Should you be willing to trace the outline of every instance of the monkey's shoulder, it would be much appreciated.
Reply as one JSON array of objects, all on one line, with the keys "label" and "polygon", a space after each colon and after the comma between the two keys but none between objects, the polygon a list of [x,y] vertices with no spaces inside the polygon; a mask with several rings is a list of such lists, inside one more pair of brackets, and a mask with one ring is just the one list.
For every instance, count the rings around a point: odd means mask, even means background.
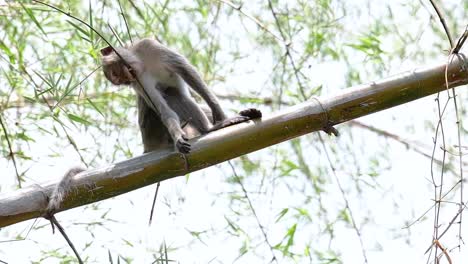
[{"label": "monkey's shoulder", "polygon": [[144,53],[147,57],[148,53],[152,53],[153,56],[158,55],[164,52],[165,48],[166,49],[164,45],[153,39],[148,38],[144,38],[135,42],[131,47],[131,49],[138,53]]},{"label": "monkey's shoulder", "polygon": [[178,83],[178,78],[176,74],[174,72],[167,68],[163,65],[159,63],[150,62],[146,64],[145,65],[145,71],[151,75],[158,83],[160,83],[171,86],[176,86]]}]

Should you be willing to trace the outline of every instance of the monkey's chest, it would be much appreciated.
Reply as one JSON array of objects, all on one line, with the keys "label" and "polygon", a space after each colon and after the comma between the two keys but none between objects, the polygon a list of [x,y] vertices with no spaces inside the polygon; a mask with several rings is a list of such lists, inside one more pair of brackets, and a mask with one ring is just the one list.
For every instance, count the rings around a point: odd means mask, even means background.
[{"label": "monkey's chest", "polygon": [[169,86],[173,87],[177,87],[178,83],[178,77],[175,73],[168,71],[164,69],[161,69],[157,71],[153,71],[153,76],[156,80],[157,83],[164,87],[169,87]]}]

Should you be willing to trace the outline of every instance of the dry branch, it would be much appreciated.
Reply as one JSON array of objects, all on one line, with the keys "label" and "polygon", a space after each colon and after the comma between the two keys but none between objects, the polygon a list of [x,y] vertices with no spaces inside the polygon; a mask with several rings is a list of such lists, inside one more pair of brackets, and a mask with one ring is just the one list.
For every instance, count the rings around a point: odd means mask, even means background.
[{"label": "dry branch", "polygon": [[[227,128],[191,141],[194,150],[188,155],[189,171],[184,171],[184,160],[179,154],[167,149],[140,156],[98,169],[86,171],[76,176],[74,192],[70,193],[64,202],[62,211],[112,197],[164,180],[183,175],[188,172],[199,170],[230,159],[315,131],[382,110],[418,99],[445,89],[445,64],[404,73],[371,83],[343,90],[337,95],[312,100],[290,108],[258,121]],[[40,186],[34,185],[0,196],[0,227],[2,227],[41,216],[47,205],[46,197],[51,193],[57,181]],[[453,87],[468,84],[468,64],[456,58],[448,66],[449,87]]]}]

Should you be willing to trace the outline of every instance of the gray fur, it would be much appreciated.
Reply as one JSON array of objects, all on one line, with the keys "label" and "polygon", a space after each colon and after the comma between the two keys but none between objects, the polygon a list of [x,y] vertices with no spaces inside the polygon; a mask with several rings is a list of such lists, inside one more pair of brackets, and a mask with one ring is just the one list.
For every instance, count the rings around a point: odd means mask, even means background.
[{"label": "gray fur", "polygon": [[[138,116],[145,152],[157,149],[170,143],[174,144],[177,150],[182,153],[187,153],[191,150],[187,139],[197,134],[205,134],[211,131],[248,120],[252,118],[247,116],[237,116],[228,120],[216,97],[207,86],[196,69],[181,55],[152,39],[143,39],[126,48],[115,48],[120,56],[113,52],[105,52],[102,60],[105,77],[115,84],[131,84],[137,94]],[[191,95],[188,87],[190,87],[202,97],[210,108],[209,114],[212,118],[211,123],[206,112],[199,106]],[[182,129],[181,124],[190,124],[187,128]],[[130,66],[129,70],[126,65]]]},{"label": "gray fur", "polygon": [[47,210],[48,213],[52,214],[57,211],[60,207],[64,199],[71,188],[71,184],[75,175],[85,170],[85,169],[77,167],[72,167],[74,168],[69,169],[62,178],[60,182],[56,185],[49,199]]}]

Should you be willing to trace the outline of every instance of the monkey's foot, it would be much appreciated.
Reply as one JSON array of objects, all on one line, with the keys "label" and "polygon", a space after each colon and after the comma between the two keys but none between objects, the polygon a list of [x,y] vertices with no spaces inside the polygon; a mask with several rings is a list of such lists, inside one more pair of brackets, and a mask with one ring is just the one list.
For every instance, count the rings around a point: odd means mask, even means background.
[{"label": "monkey's foot", "polygon": [[176,141],[176,147],[179,152],[185,154],[189,153],[191,149],[191,147],[190,143],[188,143],[186,139],[182,137]]},{"label": "monkey's foot", "polygon": [[243,110],[239,112],[239,115],[242,116],[247,117],[251,119],[260,118],[262,117],[262,114],[260,110],[253,108],[250,108]]}]

